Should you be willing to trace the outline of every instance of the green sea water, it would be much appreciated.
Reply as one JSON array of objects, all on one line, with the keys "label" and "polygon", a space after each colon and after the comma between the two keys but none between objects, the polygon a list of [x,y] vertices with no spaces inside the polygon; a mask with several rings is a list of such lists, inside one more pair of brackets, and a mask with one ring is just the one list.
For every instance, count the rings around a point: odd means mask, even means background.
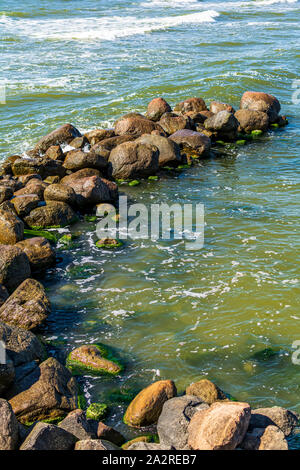
[{"label": "green sea water", "polygon": [[[42,136],[65,122],[71,122],[82,131],[111,126],[116,118],[129,111],[145,112],[146,105],[153,97],[162,96],[172,105],[191,96],[202,96],[208,103],[215,98],[237,106],[244,90],[266,91],[278,97],[289,120],[289,127],[272,131],[249,145],[232,149],[222,158],[210,158],[188,170],[134,187],[121,186],[121,190],[133,200],[148,204],[155,202],[203,203],[205,207],[205,243],[202,250],[189,252],[182,241],[129,241],[121,248],[107,252],[96,248],[95,222],[80,222],[71,229],[81,235],[70,250],[58,252],[60,263],[43,278],[53,305],[53,310],[42,336],[53,344],[52,351],[63,361],[67,352],[81,344],[100,342],[116,347],[126,365],[125,373],[115,379],[84,377],[81,381],[88,402],[99,401],[112,404],[109,422],[118,423],[126,404],[118,402],[115,394],[121,390],[125,398],[156,379],[174,379],[180,393],[193,381],[206,376],[239,400],[248,401],[254,406],[283,405],[300,412],[300,365],[292,364],[292,343],[300,338],[299,285],[299,197],[300,127],[298,95],[300,6],[298,1],[245,1],[211,2],[191,0],[82,1],[66,0],[13,2],[0,0],[0,81],[6,83],[6,104],[0,105],[0,158],[26,151]],[[267,349],[275,354],[254,354]]]}]

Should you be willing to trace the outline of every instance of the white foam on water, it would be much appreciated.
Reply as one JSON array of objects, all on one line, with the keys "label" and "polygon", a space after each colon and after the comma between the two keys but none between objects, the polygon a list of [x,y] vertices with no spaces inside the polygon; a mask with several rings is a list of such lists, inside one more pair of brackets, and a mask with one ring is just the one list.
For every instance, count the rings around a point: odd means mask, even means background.
[{"label": "white foam on water", "polygon": [[122,17],[116,16],[112,17],[92,18],[73,18],[71,22],[69,19],[48,19],[44,20],[40,19],[27,19],[11,18],[4,15],[0,18],[0,25],[6,32],[38,39],[69,40],[112,40],[119,38],[135,35],[141,35],[155,31],[164,30],[178,26],[205,23],[212,23],[220,14],[213,10],[199,12],[185,15],[148,18],[138,19],[132,16]]}]

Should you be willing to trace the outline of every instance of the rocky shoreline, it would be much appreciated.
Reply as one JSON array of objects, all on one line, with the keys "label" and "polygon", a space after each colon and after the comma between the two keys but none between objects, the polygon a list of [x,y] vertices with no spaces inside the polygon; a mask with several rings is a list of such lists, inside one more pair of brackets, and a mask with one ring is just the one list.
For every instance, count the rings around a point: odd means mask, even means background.
[{"label": "rocky shoreline", "polygon": [[[83,135],[72,124],[66,124],[45,136],[27,154],[10,156],[3,163],[0,174],[0,340],[6,347],[6,363],[0,365],[0,450],[67,450],[117,450],[121,448],[133,450],[199,450],[246,449],[251,450],[288,449],[287,438],[298,424],[298,415],[279,407],[251,410],[249,404],[234,401],[209,380],[202,380],[187,387],[184,395],[178,397],[175,383],[167,379],[156,382],[140,392],[129,405],[124,416],[124,423],[141,431],[141,437],[129,442],[116,430],[103,423],[107,410],[106,404],[94,403],[87,407],[75,377],[86,374],[119,376],[124,368],[124,363],[104,344],[87,344],[70,351],[64,366],[55,357],[47,357],[46,349],[36,334],[51,312],[51,305],[40,279],[43,272],[56,263],[55,245],[57,241],[66,246],[72,242],[71,232],[57,237],[50,229],[67,227],[84,216],[94,221],[112,205],[118,206],[119,187],[136,186],[144,179],[156,181],[162,175],[176,173],[192,166],[202,159],[226,154],[227,147],[243,146],[257,140],[263,133],[287,125],[287,119],[280,115],[280,102],[273,96],[263,92],[244,92],[237,112],[230,104],[212,101],[209,109],[202,98],[191,98],[177,104],[174,109],[162,98],[155,98],[148,105],[146,114],[130,113],[117,120],[113,129],[96,129]],[[115,248],[121,241],[107,238],[95,243],[99,249]]]}]

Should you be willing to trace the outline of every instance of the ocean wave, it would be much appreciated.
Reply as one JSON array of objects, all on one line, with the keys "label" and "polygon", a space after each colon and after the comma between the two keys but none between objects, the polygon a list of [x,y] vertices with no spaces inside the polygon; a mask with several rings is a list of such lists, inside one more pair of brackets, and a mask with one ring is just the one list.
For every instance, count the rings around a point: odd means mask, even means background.
[{"label": "ocean wave", "polygon": [[7,32],[13,32],[18,35],[25,35],[29,37],[41,39],[66,40],[112,40],[119,38],[135,35],[141,35],[155,31],[163,30],[183,25],[188,25],[213,22],[220,14],[213,10],[209,10],[190,14],[177,16],[161,17],[138,19],[134,17],[118,17],[120,16],[97,18],[79,18],[73,19],[71,23],[68,19],[46,20],[27,20],[10,18],[4,15],[0,19],[0,25],[4,27]]}]

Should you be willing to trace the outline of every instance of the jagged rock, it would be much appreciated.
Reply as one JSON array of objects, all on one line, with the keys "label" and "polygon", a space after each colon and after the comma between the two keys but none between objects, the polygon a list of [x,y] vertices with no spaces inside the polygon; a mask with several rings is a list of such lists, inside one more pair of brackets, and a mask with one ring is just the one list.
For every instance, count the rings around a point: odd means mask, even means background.
[{"label": "jagged rock", "polygon": [[140,143],[143,144],[157,147],[159,151],[159,166],[161,167],[165,166],[169,164],[179,164],[181,160],[180,149],[176,143],[165,137],[156,135],[151,135],[145,134],[136,140],[136,143]]},{"label": "jagged rock", "polygon": [[77,439],[74,435],[57,426],[40,422],[36,424],[21,446],[19,450],[40,450],[73,450],[75,444]]},{"label": "jagged rock", "polygon": [[22,221],[14,214],[12,212],[0,209],[0,243],[5,244],[12,245],[20,241],[24,238],[24,225]]},{"label": "jagged rock", "polygon": [[109,158],[110,170],[111,175],[115,178],[122,179],[132,179],[152,175],[158,171],[159,153],[158,148],[151,145],[148,145],[135,142],[126,142],[119,145],[114,149],[112,151]]},{"label": "jagged rock", "polygon": [[192,111],[197,113],[202,111],[206,111],[207,109],[205,102],[202,98],[198,98],[194,97],[195,98],[190,98],[179,103],[175,106],[174,110],[175,112],[179,112],[183,114],[185,114]]},{"label": "jagged rock", "polygon": [[4,245],[0,245],[0,283],[4,285],[7,289],[9,293],[13,292],[24,280],[30,277],[31,271],[29,261],[27,256],[19,247],[13,246]]},{"label": "jagged rock", "polygon": [[243,95],[241,99],[240,106],[241,109],[247,109],[255,111],[261,111],[267,113],[269,117],[270,123],[276,122],[278,118],[278,114],[281,108],[280,104],[277,98],[271,95],[266,93],[260,92],[246,91]]},{"label": "jagged rock", "polygon": [[75,436],[80,440],[90,439],[97,438],[90,424],[86,418],[85,412],[79,409],[76,409],[67,415],[58,425],[61,428],[69,432]]},{"label": "jagged rock", "polygon": [[163,98],[159,97],[154,99],[148,104],[147,111],[147,117],[152,120],[155,121],[159,121],[162,115],[167,112],[171,112],[172,110],[170,106]]},{"label": "jagged rock", "polygon": [[77,442],[75,446],[75,450],[86,451],[109,451],[120,450],[120,448],[114,444],[110,442],[104,440],[94,439],[90,439],[88,440],[82,440]]},{"label": "jagged rock", "polygon": [[0,320],[12,326],[20,327],[29,330],[33,329],[40,325],[47,317],[51,310],[50,303],[43,287],[39,282],[33,279],[26,279],[13,293],[0,309]]},{"label": "jagged rock", "polygon": [[251,432],[247,432],[245,438],[241,444],[240,447],[245,450],[288,450],[288,443],[283,432],[276,426],[269,425],[265,428],[254,428]]},{"label": "jagged rock", "polygon": [[192,129],[193,125],[191,120],[189,116],[179,115],[176,114],[171,112],[166,112],[168,113],[163,114],[159,122],[159,124],[165,132],[169,135],[173,134],[178,131],[184,129]]},{"label": "jagged rock", "polygon": [[160,380],[162,381],[155,382],[144,389],[136,396],[127,409],[124,418],[124,422],[130,426],[139,427],[150,425],[157,422],[162,410],[164,403],[168,400],[176,396],[177,392],[174,382],[169,380]]},{"label": "jagged rock", "polygon": [[185,396],[172,398],[164,403],[161,413],[158,420],[157,427],[160,443],[165,445],[174,447],[175,449],[182,450],[189,449],[188,444],[188,437],[187,430],[191,419],[196,412],[200,410],[207,409],[208,405],[194,396],[185,395]]},{"label": "jagged rock", "polygon": [[233,402],[214,402],[208,409],[197,412],[192,418],[188,428],[188,444],[192,450],[234,450],[243,440],[247,431],[251,414],[250,407],[247,403]]},{"label": "jagged rock", "polygon": [[187,395],[192,395],[199,398],[201,401],[206,403],[210,405],[215,402],[221,400],[227,400],[227,398],[223,391],[213,383],[206,379],[204,379],[194,383],[187,387],[186,392]]},{"label": "jagged rock", "polygon": [[27,256],[29,260],[31,269],[33,271],[38,271],[46,269],[54,265],[56,257],[55,256],[55,252],[46,238],[42,237],[34,237],[20,242],[17,244]]},{"label": "jagged rock", "polygon": [[67,185],[58,183],[59,184],[52,184],[48,186],[45,190],[44,195],[45,201],[56,201],[63,202],[71,206],[73,206],[76,202],[76,196],[75,192],[72,187],[68,186]]},{"label": "jagged rock", "polygon": [[82,136],[81,134],[73,125],[69,124],[64,124],[66,125],[61,126],[45,136],[38,142],[34,148],[34,152],[45,153],[51,146],[56,145],[67,144],[71,142],[74,138]]},{"label": "jagged rock", "polygon": [[284,436],[289,436],[293,430],[299,423],[299,416],[293,412],[287,409],[277,406],[267,408],[261,408],[252,410],[250,424],[250,429],[257,428],[265,428],[270,425],[275,425],[286,435]]},{"label": "jagged rock", "polygon": [[77,220],[77,216],[71,207],[67,204],[63,202],[57,201],[47,201],[45,206],[38,207],[29,213],[24,219],[24,220],[29,227],[33,229],[47,228],[51,228],[64,227],[73,223]]},{"label": "jagged rock", "polygon": [[75,379],[67,369],[54,358],[50,357],[39,365],[39,366],[31,375],[27,377],[27,384],[31,382],[30,387],[9,400],[17,419],[23,424],[30,423],[39,420],[48,420],[63,417],[68,413],[78,408],[78,387]]},{"label": "jagged rock", "polygon": [[250,133],[254,130],[259,130],[266,131],[269,126],[269,118],[267,113],[261,111],[257,111],[246,109],[240,109],[234,114],[239,123],[239,128],[237,129],[241,132]]},{"label": "jagged rock", "polygon": [[191,149],[196,151],[198,155],[204,155],[202,156],[208,155],[211,147],[211,142],[210,138],[205,135],[201,133],[186,129],[175,132],[168,138],[178,144],[181,148],[185,149],[186,148]]},{"label": "jagged rock", "polygon": [[86,168],[95,168],[101,170],[105,170],[107,166],[107,160],[95,152],[91,151],[87,153],[80,150],[73,150],[68,152],[64,161],[63,166],[68,170],[77,171]]},{"label": "jagged rock", "polygon": [[102,422],[99,422],[97,431],[97,435],[98,439],[109,441],[118,446],[121,446],[125,441],[125,439],[123,435],[113,428],[107,425]]},{"label": "jagged rock", "polygon": [[18,440],[18,423],[16,418],[9,403],[5,400],[0,398],[0,450],[13,450],[17,448]]}]

